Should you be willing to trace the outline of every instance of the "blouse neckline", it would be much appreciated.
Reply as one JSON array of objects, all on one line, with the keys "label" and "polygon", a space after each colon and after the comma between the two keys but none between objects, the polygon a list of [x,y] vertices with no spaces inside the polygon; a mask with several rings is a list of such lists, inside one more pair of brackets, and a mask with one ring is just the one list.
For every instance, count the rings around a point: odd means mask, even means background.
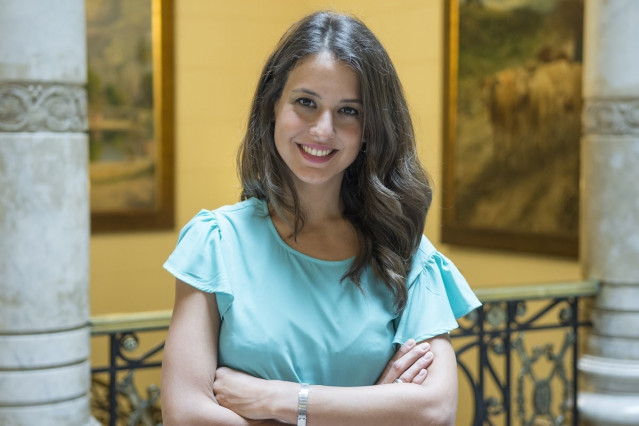
[{"label": "blouse neckline", "polygon": [[287,251],[297,257],[313,262],[329,265],[342,266],[351,263],[355,258],[354,256],[346,259],[336,260],[326,260],[310,256],[299,251],[287,244],[278,232],[269,213],[267,203],[263,200],[257,200],[261,203],[266,220],[268,224],[268,227],[278,245],[282,246]]}]

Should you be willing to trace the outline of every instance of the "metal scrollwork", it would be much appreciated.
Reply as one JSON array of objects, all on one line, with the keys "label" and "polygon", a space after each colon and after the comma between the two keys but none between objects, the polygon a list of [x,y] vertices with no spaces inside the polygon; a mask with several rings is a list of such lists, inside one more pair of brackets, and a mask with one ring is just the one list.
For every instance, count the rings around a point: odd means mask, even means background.
[{"label": "metal scrollwork", "polygon": [[503,324],[507,322],[507,311],[503,306],[495,304],[487,305],[486,314],[486,319],[490,325],[496,328]]},{"label": "metal scrollwork", "polygon": [[519,317],[523,317],[526,314],[527,310],[526,303],[522,301],[518,302],[517,302],[515,306],[515,316]]},{"label": "metal scrollwork", "polygon": [[493,397],[488,397],[485,402],[487,413],[492,416],[497,416],[504,412],[504,407],[503,405],[497,398]]},{"label": "metal scrollwork", "polygon": [[505,353],[505,347],[503,341],[499,340],[501,341],[494,340],[489,343],[489,346],[495,354],[500,355],[504,355]]},{"label": "metal scrollwork", "polygon": [[[581,319],[584,305],[589,306],[598,286],[591,286],[591,293],[576,295],[571,292],[565,296],[540,298],[536,288],[531,298],[484,301],[484,305],[460,320],[460,327],[449,334],[453,340],[461,383],[470,387],[474,408],[464,409],[472,426],[512,425],[580,425],[577,406],[578,386],[577,364],[579,331],[592,325],[588,319]],[[159,388],[151,384],[145,392],[137,392],[132,371],[160,368],[164,342],[152,346],[137,337],[144,331],[166,330],[170,316],[165,321],[141,328],[131,327],[130,320],[123,321],[123,325],[108,331],[100,330],[92,332],[94,337],[109,336],[109,365],[93,367],[92,411],[95,418],[108,425],[160,425]],[[566,336],[557,350],[557,336]]]},{"label": "metal scrollwork", "polygon": [[[95,417],[102,420],[112,426],[119,424],[117,419],[127,419],[129,426],[158,426],[162,424],[160,404],[160,388],[156,385],[149,385],[146,390],[146,398],[141,395],[134,382],[134,371],[141,369],[154,368],[159,368],[162,362],[157,358],[161,356],[164,346],[164,341],[144,350],[140,345],[140,339],[136,331],[109,333],[110,347],[110,361],[108,366],[93,368],[92,409]],[[108,373],[108,380],[101,380],[98,376],[103,373]],[[127,371],[127,373],[120,381],[117,373]]]},{"label": "metal scrollwork", "polygon": [[[519,334],[512,345],[519,357],[522,364],[517,379],[517,399],[518,410],[517,414],[522,425],[531,426],[537,424],[538,417],[545,417],[554,425],[563,425],[569,406],[569,401],[571,393],[571,382],[567,377],[565,364],[567,351],[575,343],[575,336],[573,332],[568,332],[558,353],[555,353],[553,343],[534,347],[530,356],[526,351],[523,343],[524,333]],[[552,388],[554,378],[563,389],[563,394],[558,414],[553,413],[552,403],[553,399]],[[524,385],[526,377],[530,379],[533,385],[532,398],[533,412],[527,417],[525,399],[526,401]],[[535,369],[535,364],[544,357],[552,364],[551,372],[544,378],[538,378],[540,368]]]},{"label": "metal scrollwork", "polygon": [[139,344],[139,340],[136,334],[132,333],[127,333],[122,335],[120,339],[120,347],[127,352],[131,352],[138,348]]},{"label": "metal scrollwork", "polygon": [[[474,395],[475,411],[471,422],[474,426],[504,424],[516,424],[526,426],[542,424],[550,425],[579,424],[578,410],[575,403],[577,388],[576,354],[578,350],[578,329],[590,325],[589,321],[579,320],[580,305],[587,303],[589,299],[570,296],[566,297],[489,301],[475,311],[474,316],[465,318],[460,328],[451,333],[456,349],[457,360],[463,382],[468,383]],[[560,345],[537,332],[558,332],[565,337]],[[526,343],[546,338],[528,350]]]},{"label": "metal scrollwork", "polygon": [[571,321],[573,314],[572,308],[569,306],[559,311],[559,319],[560,323],[565,324],[569,323]]},{"label": "metal scrollwork", "polygon": [[84,132],[87,128],[87,99],[85,89],[80,86],[72,85],[38,83],[38,84],[6,83],[0,85],[0,131],[9,132],[34,132],[38,131],[55,132]]},{"label": "metal scrollwork", "polygon": [[156,385],[150,385],[147,389],[147,399],[143,398],[138,391],[134,381],[134,371],[129,371],[123,380],[117,385],[117,391],[125,396],[131,406],[131,411],[128,420],[128,425],[132,426],[136,425],[151,426],[161,425],[158,422],[158,415],[161,422],[161,415],[157,405],[160,400],[160,388]]}]

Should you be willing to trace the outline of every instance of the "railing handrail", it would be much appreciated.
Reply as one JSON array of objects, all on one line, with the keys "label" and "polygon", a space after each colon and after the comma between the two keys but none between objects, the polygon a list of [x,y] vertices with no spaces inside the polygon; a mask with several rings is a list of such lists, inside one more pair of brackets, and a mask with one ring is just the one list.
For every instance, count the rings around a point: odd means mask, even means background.
[{"label": "railing handrail", "polygon": [[551,298],[574,297],[582,297],[595,296],[599,289],[600,283],[596,281],[587,281],[564,282],[508,287],[479,288],[473,290],[481,302],[495,302],[517,300],[529,300]]},{"label": "railing handrail", "polygon": [[[528,300],[548,298],[575,297],[595,296],[599,288],[599,283],[595,281],[577,281],[572,282],[548,283],[544,284],[509,287],[499,287],[475,289],[475,293],[482,302],[494,302],[514,300]],[[91,335],[101,335],[119,332],[159,330],[168,328],[171,319],[172,309],[130,313],[115,313],[93,316],[90,320]]]},{"label": "railing handrail", "polygon": [[92,316],[90,320],[91,335],[99,335],[130,331],[145,331],[165,329],[168,328],[172,313],[172,309],[164,310],[150,311],[131,313],[114,313],[95,316]]}]

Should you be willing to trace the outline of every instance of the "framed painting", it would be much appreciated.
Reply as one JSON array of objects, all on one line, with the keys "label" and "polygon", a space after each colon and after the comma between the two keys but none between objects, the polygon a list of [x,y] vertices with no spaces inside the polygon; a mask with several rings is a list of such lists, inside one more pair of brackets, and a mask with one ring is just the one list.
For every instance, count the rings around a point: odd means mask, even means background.
[{"label": "framed painting", "polygon": [[88,94],[90,195],[92,232],[130,231],[174,228],[173,65],[173,0],[85,0],[88,68],[87,89]]},{"label": "framed painting", "polygon": [[443,192],[442,241],[446,243],[496,249],[575,257],[578,253],[579,196],[579,170],[582,96],[581,91],[582,62],[583,0],[447,0],[445,10],[445,56]]}]

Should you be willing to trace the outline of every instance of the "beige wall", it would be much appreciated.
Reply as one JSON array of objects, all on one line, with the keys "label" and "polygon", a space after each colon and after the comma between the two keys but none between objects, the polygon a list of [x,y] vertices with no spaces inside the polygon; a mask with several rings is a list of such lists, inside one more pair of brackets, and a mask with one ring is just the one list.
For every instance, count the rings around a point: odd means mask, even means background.
[{"label": "beige wall", "polygon": [[441,190],[443,0],[427,0],[376,1],[372,0],[331,1],[271,0],[246,0],[230,2],[215,0],[176,0],[175,14],[176,22],[176,160],[177,226],[174,231],[93,236],[91,240],[91,315],[115,312],[131,312],[171,308],[173,298],[173,278],[160,267],[175,245],[178,230],[201,208],[209,209],[237,201],[239,193],[234,165],[235,153],[245,125],[249,103],[263,62],[283,31],[296,19],[313,10],[328,8],[355,13],[367,23],[387,48],[400,74],[412,111],[417,133],[421,159],[432,175],[436,192],[435,201],[428,218],[426,235],[456,263],[474,288],[581,279],[577,261],[539,256],[527,256],[439,245]]}]

